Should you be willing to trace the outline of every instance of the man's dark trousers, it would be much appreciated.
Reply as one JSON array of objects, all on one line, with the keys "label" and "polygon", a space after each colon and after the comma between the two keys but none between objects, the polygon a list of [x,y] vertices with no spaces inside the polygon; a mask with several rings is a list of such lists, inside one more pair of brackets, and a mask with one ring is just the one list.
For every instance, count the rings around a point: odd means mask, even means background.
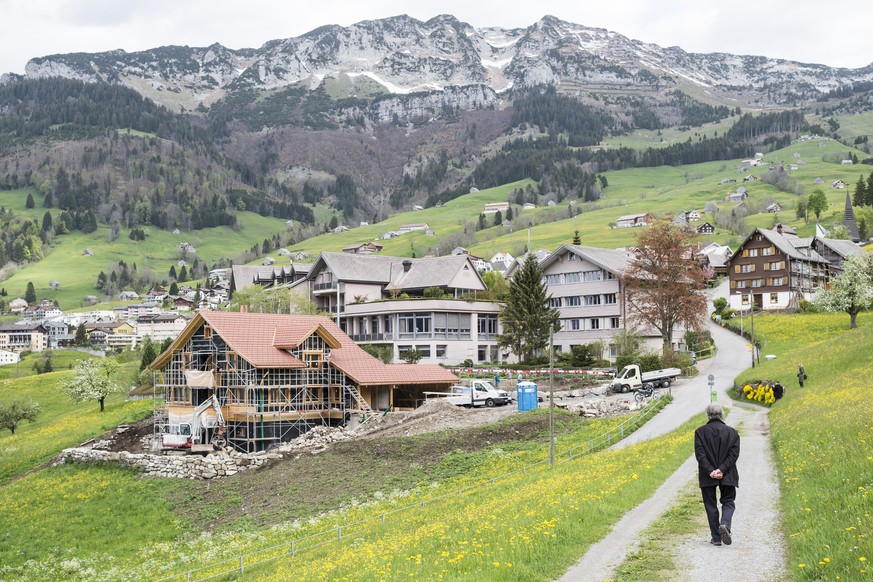
[{"label": "man's dark trousers", "polygon": [[[701,487],[702,494],[705,510],[707,515],[712,537],[711,539],[716,540],[720,539],[719,525],[724,524],[730,532],[732,517],[735,509],[736,487],[724,485]],[[721,521],[719,518],[719,513],[716,495],[716,488],[720,489],[720,498],[722,506],[722,510]]]}]

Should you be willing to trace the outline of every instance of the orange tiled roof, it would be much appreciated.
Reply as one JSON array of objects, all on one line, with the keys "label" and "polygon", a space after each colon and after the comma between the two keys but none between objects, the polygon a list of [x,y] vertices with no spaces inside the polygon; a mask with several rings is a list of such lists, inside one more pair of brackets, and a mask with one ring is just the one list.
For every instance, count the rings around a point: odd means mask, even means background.
[{"label": "orange tiled roof", "polygon": [[330,364],[341,370],[360,385],[373,385],[454,383],[459,379],[450,372],[437,365],[386,365],[363,350],[330,319],[322,316],[285,315],[223,312],[201,312],[200,316],[221,336],[232,350],[258,368],[303,367],[304,363],[285,350],[298,345],[313,333],[320,333],[331,347]]}]

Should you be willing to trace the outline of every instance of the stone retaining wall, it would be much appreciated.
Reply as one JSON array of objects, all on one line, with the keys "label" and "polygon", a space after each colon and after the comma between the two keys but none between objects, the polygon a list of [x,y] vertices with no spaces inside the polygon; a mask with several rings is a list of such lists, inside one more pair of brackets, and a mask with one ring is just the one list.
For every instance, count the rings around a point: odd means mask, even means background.
[{"label": "stone retaining wall", "polygon": [[242,471],[260,466],[268,462],[274,455],[232,455],[225,452],[205,456],[193,455],[168,455],[140,454],[124,452],[113,452],[85,447],[78,447],[63,450],[54,464],[61,464],[69,460],[83,463],[100,462],[117,463],[122,466],[138,468],[144,470],[147,475],[163,477],[199,479],[210,479],[232,475]]}]

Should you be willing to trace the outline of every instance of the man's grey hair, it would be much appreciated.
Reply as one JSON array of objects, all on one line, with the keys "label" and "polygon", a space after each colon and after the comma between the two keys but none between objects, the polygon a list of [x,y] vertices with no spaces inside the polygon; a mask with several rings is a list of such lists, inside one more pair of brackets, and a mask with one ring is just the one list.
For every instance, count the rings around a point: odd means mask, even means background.
[{"label": "man's grey hair", "polygon": [[716,403],[712,403],[707,406],[706,411],[707,416],[709,420],[716,419],[723,419],[723,410],[721,405]]}]

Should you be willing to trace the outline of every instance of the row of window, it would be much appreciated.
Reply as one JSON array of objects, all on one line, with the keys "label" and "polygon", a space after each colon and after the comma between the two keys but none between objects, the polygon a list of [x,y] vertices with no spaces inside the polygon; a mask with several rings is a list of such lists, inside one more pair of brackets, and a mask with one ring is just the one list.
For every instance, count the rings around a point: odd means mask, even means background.
[{"label": "row of window", "polygon": [[775,248],[772,246],[768,247],[760,248],[744,248],[742,252],[742,257],[751,257],[764,256],[771,256],[775,254]]},{"label": "row of window", "polygon": [[[775,292],[769,294],[769,300],[770,304],[779,304],[779,294]],[[742,294],[741,297],[741,305],[748,305],[750,301],[751,294]]]},{"label": "row of window", "polygon": [[[406,353],[414,349],[419,352],[422,358],[431,358],[432,356],[438,359],[447,359],[447,344],[437,344],[433,347],[429,344],[417,344],[415,345],[398,345],[398,353],[401,360]],[[498,361],[498,346],[494,345],[477,345],[477,362]]]},{"label": "row of window", "polygon": [[606,329],[618,329],[620,326],[620,317],[610,317],[608,318],[571,318],[561,320],[562,327],[562,331],[580,331]]},{"label": "row of window", "polygon": [[606,280],[611,280],[615,278],[613,273],[603,270],[590,270],[592,271],[571,272],[567,273],[551,274],[545,276],[545,283],[550,286],[554,285],[571,284],[583,282],[594,282]]},{"label": "row of window", "polygon": [[[731,287],[736,289],[755,288],[763,287],[765,279],[751,279],[747,280],[737,280],[731,282]],[[766,279],[767,286],[781,286],[786,284],[786,277],[774,277]]]},{"label": "row of window", "polygon": [[[784,269],[785,265],[784,261],[767,262],[763,264],[763,270],[770,270],[772,271]],[[750,273],[756,270],[756,264],[737,264],[735,267],[735,273]]]},{"label": "row of window", "polygon": [[553,297],[549,297],[549,306],[553,308],[607,305],[613,305],[617,303],[617,294],[611,292],[610,294],[577,296]]}]

